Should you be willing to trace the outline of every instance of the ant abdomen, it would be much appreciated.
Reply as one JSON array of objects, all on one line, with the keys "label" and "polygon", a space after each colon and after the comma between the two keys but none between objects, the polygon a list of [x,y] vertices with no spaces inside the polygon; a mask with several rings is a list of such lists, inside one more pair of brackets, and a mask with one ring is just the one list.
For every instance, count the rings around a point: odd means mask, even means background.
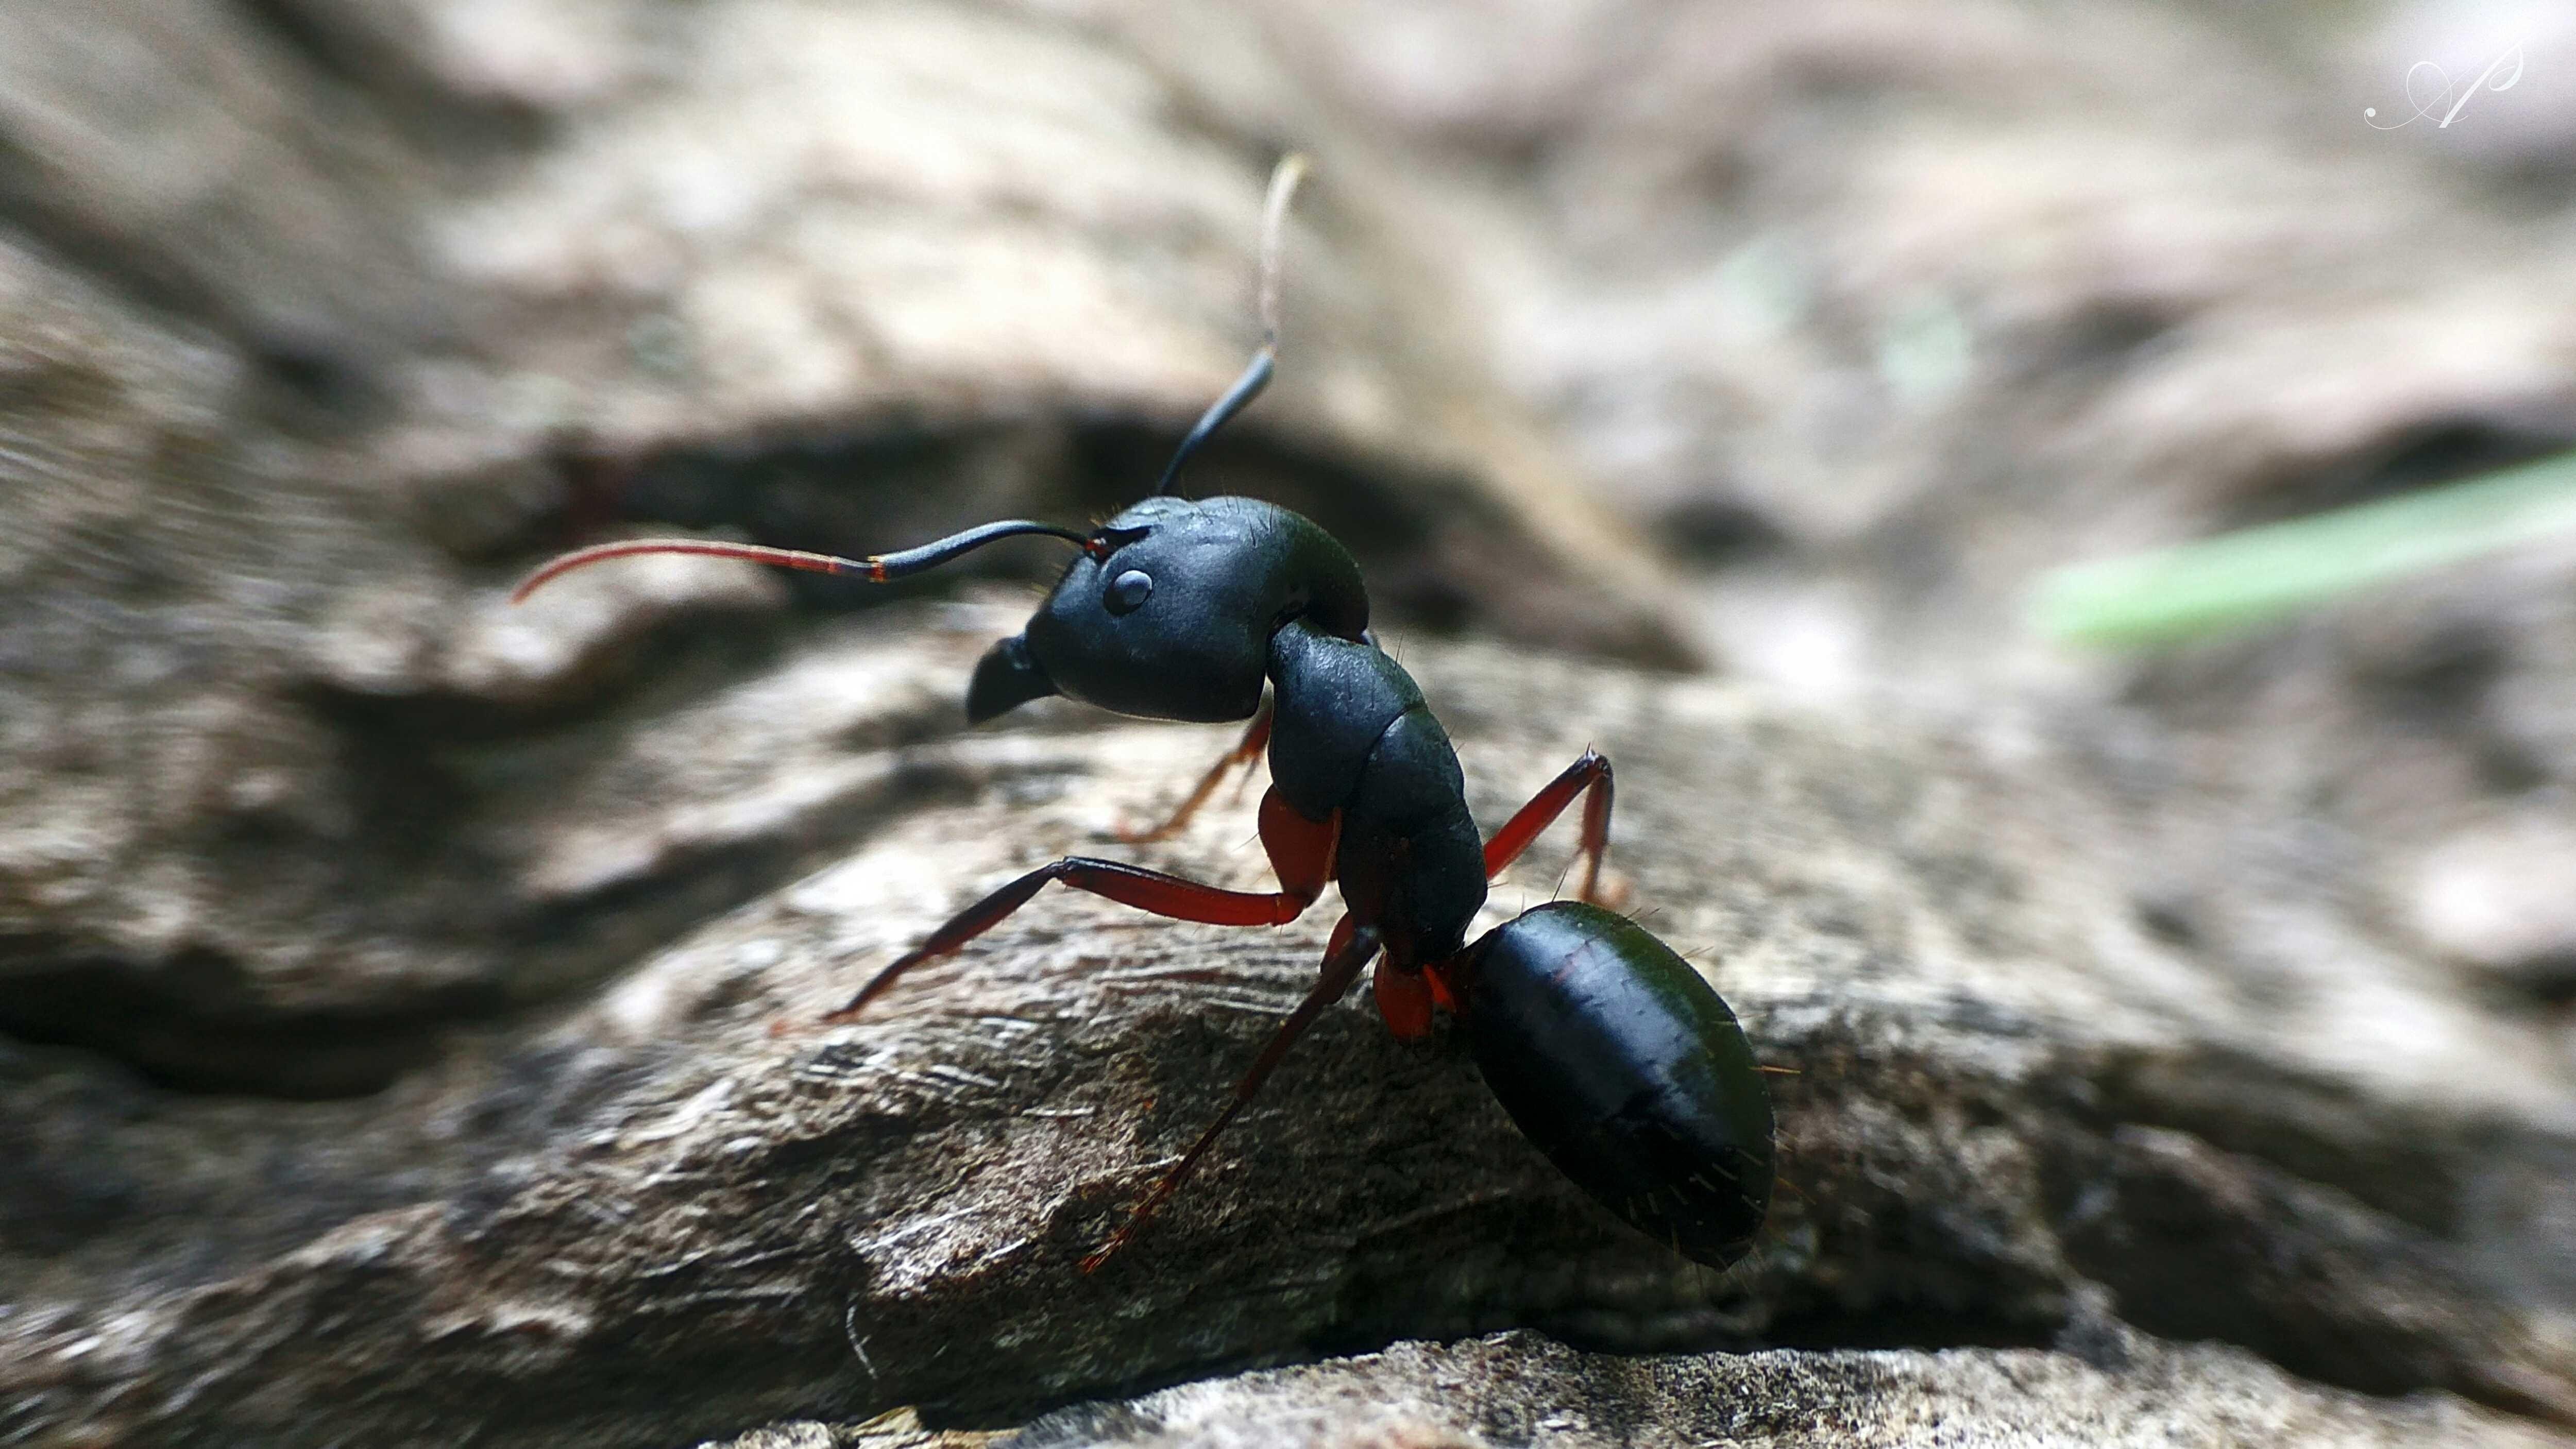
[{"label": "ant abdomen", "polygon": [[1489,1086],[1525,1136],[1574,1182],[1629,1223],[1695,1261],[1723,1267],[1747,1252],[1765,1219],[1773,1178],[1773,1115],[1759,1064],[1731,1010],[1695,969],[1653,935],[1620,915],[1587,903],[1566,901],[1541,906],[1492,931],[1474,946],[1456,980],[1473,1053]]}]

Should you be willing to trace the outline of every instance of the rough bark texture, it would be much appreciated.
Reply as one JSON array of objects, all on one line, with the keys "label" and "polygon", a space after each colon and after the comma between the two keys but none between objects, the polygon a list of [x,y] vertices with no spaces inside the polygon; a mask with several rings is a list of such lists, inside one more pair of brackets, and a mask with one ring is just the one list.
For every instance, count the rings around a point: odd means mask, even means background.
[{"label": "rough bark texture", "polygon": [[[2538,553],[2147,666],[2071,661],[2003,625],[2037,564],[2411,486],[2576,434],[2565,382],[2576,304],[2506,163],[2327,129],[2397,70],[2292,72],[2258,36],[2154,7],[1973,4],[1262,6],[180,0],[0,8],[0,1443],[961,1443],[1392,1443],[2559,1443],[2576,1417],[2576,1086],[2565,1024],[2576,626],[2568,558]],[[1394,645],[1454,734],[1488,825],[1590,743],[1619,763],[1617,864],[1643,920],[1708,972],[1776,1067],[1785,1185],[1762,1249],[1726,1274],[1683,1265],[1595,1209],[1513,1133],[1456,1042],[1394,1043],[1359,1001],[1331,1013],[1171,1211],[1097,1275],[1077,1269],[1304,990],[1333,918],[1223,933],[1053,894],[849,1027],[814,1025],[863,975],[996,882],[1062,853],[1116,853],[1239,887],[1262,876],[1247,799],[1133,853],[1104,837],[1170,803],[1228,732],[1116,722],[1051,702],[969,733],[956,706],[977,652],[1021,621],[1036,545],[947,596],[895,599],[682,559],[578,575],[512,611],[507,585],[544,552],[611,527],[688,527],[855,552],[1011,513],[1072,519],[1128,499],[1244,354],[1260,176],[1290,140],[1324,163],[1297,230],[1284,378],[1196,478],[1309,511],[1358,549]],[[1495,891],[1490,920],[1551,895],[1558,840]]]},{"label": "rough bark texture", "polygon": [[1445,1347],[1404,1343],[1383,1353],[1178,1387],[1121,1404],[1080,1406],[1048,1415],[1017,1433],[929,1430],[910,1412],[843,1427],[809,1421],[776,1425],[727,1442],[721,1449],[1033,1449],[1055,1446],[1405,1446],[1409,1449],[1474,1449],[1522,1442],[1569,1446],[1830,1446],[1834,1445],[2113,1446],[2551,1444],[2553,1437],[2439,1397],[2379,1403],[2299,1384],[2245,1354],[2211,1345],[2175,1349],[2111,1327],[2074,1354],[2008,1350],[1774,1352],[1698,1357],[1610,1357],[1577,1353],[1531,1333],[1512,1333]]},{"label": "rough bark texture", "polygon": [[[874,779],[868,835],[834,865],[704,928],[546,1028],[464,1043],[384,1095],[302,1108],[147,1097],[73,1058],[25,1053],[20,1091],[54,1098],[52,1168],[127,1219],[113,1234],[86,1217],[25,1286],[17,1344],[41,1423],[113,1426],[170,1443],[476,1434],[489,1442],[667,1441],[788,1409],[916,1404],[984,1423],[1173,1372],[1514,1323],[1623,1349],[1773,1342],[2052,1343],[2092,1280],[2144,1328],[2233,1340],[2322,1379],[2384,1394],[2439,1388],[2554,1416],[2576,1403],[2570,1363],[2523,1297],[2517,1225],[2479,1224],[2473,1204],[2567,1147],[2544,1102],[2517,1101],[2490,1065],[2527,1049],[2511,1028],[2369,993],[2256,1007],[2227,963],[2164,945],[2136,920],[2098,848],[2119,836],[2039,761],[1841,726],[1734,691],[1453,646],[1404,650],[1461,739],[1480,817],[1496,817],[1591,738],[1622,763],[1621,864],[1656,930],[1704,962],[1776,1064],[1789,1185],[1764,1250],[1729,1274],[1688,1268],[1593,1209],[1515,1136],[1457,1049],[1398,1045],[1356,1004],[1320,1026],[1212,1171],[1126,1256],[1090,1277],[1076,1270],[1161,1158],[1203,1123],[1311,969],[1330,919],[1231,934],[1142,919],[1086,897],[1046,897],[955,964],[927,970],[855,1026],[810,1026],[864,970],[997,881],[1170,798],[1175,768],[1222,732],[1145,725],[1060,732],[1070,707],[1006,730],[960,734],[938,695],[1006,615],[945,634],[891,612],[812,633],[780,666],[668,716],[632,745],[698,779],[731,775],[717,739],[800,780]],[[1234,807],[1142,858],[1194,876],[1250,884],[1249,807]],[[2339,1062],[2330,1024],[2376,1010],[2421,1022],[2415,1060]],[[1544,868],[1495,895],[1499,914],[1550,892]],[[1532,695],[1586,702],[1577,719],[1524,710]]]},{"label": "rough bark texture", "polygon": [[2298,1385],[2246,1355],[2209,1347],[2179,1350],[2112,1334],[2083,1356],[2015,1351],[1765,1353],[1737,1357],[1613,1359],[1577,1353],[1521,1333],[1443,1348],[1409,1344],[1363,1359],[1248,1376],[1231,1384],[1178,1387],[1130,1405],[1059,1412],[1000,1442],[1015,1449],[1081,1445],[1326,1445],[1472,1446],[1540,1442],[1570,1446],[1786,1446],[1939,1444],[1964,1446],[2387,1445],[2550,1442],[2526,1429],[2437,1400],[2380,1406]]}]

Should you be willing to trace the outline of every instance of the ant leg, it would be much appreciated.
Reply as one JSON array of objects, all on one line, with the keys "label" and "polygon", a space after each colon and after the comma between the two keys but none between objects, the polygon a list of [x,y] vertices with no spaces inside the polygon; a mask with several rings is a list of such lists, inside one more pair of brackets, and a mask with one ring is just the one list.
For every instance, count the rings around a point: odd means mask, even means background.
[{"label": "ant leg", "polygon": [[1379,959],[1372,981],[1374,998],[1382,1020],[1392,1036],[1401,1041],[1419,1041],[1431,1035],[1436,996],[1422,971],[1400,968],[1390,956]]},{"label": "ant leg", "polygon": [[1382,944],[1375,927],[1335,932],[1336,946],[1326,953],[1317,983],[1282,1024],[1238,1085],[1229,1104],[1173,1167],[1167,1171],[1131,1213],[1125,1224],[1105,1243],[1081,1261],[1083,1272],[1094,1271],[1125,1246],[1181,1185],[1221,1133],[1251,1101],[1294,1044],[1319,1016],[1345,995]]},{"label": "ant leg", "polygon": [[1457,1016],[1463,1009],[1456,973],[1462,971],[1469,953],[1463,950],[1451,956],[1412,967],[1401,965],[1391,953],[1379,959],[1373,982],[1377,1004],[1390,1033],[1400,1040],[1413,1041],[1427,1037],[1432,1029],[1434,1008]]},{"label": "ant leg", "polygon": [[[1439,994],[1423,971],[1400,963],[1392,952],[1378,957],[1372,979],[1372,992],[1382,1020],[1392,1036],[1403,1041],[1418,1041],[1428,1037],[1432,1030],[1434,1004],[1454,1010],[1454,1001]],[[1357,917],[1346,913],[1327,946],[1327,958],[1337,955],[1352,937],[1357,925]]]},{"label": "ant leg", "polygon": [[1577,898],[1589,902],[1599,897],[1614,791],[1611,761],[1596,749],[1589,749],[1527,803],[1485,844],[1485,867],[1489,880],[1502,873],[1562,812],[1579,791],[1587,795],[1579,851],[1585,866]]},{"label": "ant leg", "polygon": [[1139,832],[1122,829],[1115,833],[1124,844],[1156,843],[1177,835],[1211,795],[1226,775],[1237,768],[1250,766],[1266,747],[1273,725],[1275,697],[1267,693],[1237,745],[1214,763],[1169,818],[1153,829]]},{"label": "ant leg", "polygon": [[1278,925],[1294,920],[1318,897],[1333,871],[1340,826],[1338,813],[1322,822],[1306,820],[1272,790],[1260,810],[1261,833],[1282,889],[1272,893],[1236,892],[1122,862],[1083,857],[1066,857],[1018,878],[956,916],[911,951],[886,966],[843,1006],[823,1017],[827,1023],[850,1019],[912,966],[953,953],[1012,914],[1053,881],[1173,919],[1225,926]]}]

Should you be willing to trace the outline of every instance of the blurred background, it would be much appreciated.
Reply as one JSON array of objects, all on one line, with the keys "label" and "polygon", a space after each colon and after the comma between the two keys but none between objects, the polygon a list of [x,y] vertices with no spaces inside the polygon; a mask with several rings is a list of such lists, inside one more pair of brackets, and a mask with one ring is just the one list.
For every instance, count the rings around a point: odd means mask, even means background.
[{"label": "blurred background", "polygon": [[[794,667],[801,631],[881,601],[860,588],[677,559],[568,578],[542,611],[508,609],[507,586],[550,551],[626,531],[688,531],[861,553],[1001,516],[1081,521],[1129,502],[1249,352],[1261,181],[1284,149],[1318,162],[1291,229],[1281,382],[1194,467],[1191,486],[1287,502],[1352,544],[1396,638],[1492,638],[1668,674],[1714,671],[1831,717],[1917,719],[2082,782],[2140,925],[2171,948],[2227,961],[2253,1002],[2337,1001],[2314,1058],[2576,1133],[2576,463],[2576,7],[2502,0],[1759,0],[1268,0],[1268,4],[751,0],[88,0],[0,8],[0,1016],[9,1280],[35,1297],[101,1276],[201,1282],[348,1213],[430,1190],[394,1168],[227,1245],[151,1201],[189,1148],[135,1136],[168,1114],[379,1094],[475,1030],[572,998],[678,933],[835,857],[893,788],[830,761],[904,736],[858,706],[785,725],[736,685]],[[2576,1241],[2553,1145],[2470,1206],[2535,1303],[2576,1304]],[[1000,548],[901,597],[1016,600],[1055,560]],[[851,682],[876,706],[960,688],[951,660]]]}]

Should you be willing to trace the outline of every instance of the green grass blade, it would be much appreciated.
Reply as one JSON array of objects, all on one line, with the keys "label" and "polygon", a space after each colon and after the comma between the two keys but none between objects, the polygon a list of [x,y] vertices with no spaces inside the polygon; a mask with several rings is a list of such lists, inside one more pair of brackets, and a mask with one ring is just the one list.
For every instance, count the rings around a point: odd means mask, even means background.
[{"label": "green grass blade", "polygon": [[2042,576],[2029,611],[2034,628],[2056,641],[2117,647],[2165,644],[2276,619],[2351,592],[2576,529],[2576,453],[2564,453],[2477,479],[2132,556],[2066,566]]}]

